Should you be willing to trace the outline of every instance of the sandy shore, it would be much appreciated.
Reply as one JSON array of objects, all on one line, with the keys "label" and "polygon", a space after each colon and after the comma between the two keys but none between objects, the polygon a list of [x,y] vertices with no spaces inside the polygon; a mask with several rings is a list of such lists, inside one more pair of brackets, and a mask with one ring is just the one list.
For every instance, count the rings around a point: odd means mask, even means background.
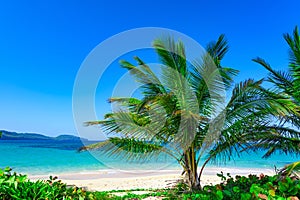
[{"label": "sandy shore", "polygon": [[[75,185],[79,187],[84,187],[89,190],[105,191],[114,190],[123,190],[143,188],[146,189],[152,189],[165,188],[173,186],[176,182],[182,178],[180,170],[171,170],[149,171],[139,170],[141,171],[128,171],[106,170],[98,170],[100,171],[80,172],[73,173],[55,174],[61,180],[69,185]],[[274,169],[255,169],[233,168],[207,168],[202,176],[201,185],[214,184],[219,183],[221,179],[215,175],[223,170],[224,174],[229,173],[233,176],[239,174],[239,175],[258,174],[258,175],[262,173],[270,175],[274,174]],[[48,179],[50,175],[29,175],[29,178],[34,181],[40,179]]]}]

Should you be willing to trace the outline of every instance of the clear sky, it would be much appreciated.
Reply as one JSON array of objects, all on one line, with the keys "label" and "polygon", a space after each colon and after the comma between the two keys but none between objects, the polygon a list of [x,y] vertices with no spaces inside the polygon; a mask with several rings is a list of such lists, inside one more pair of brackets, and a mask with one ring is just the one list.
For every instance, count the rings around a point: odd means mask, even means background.
[{"label": "clear sky", "polygon": [[[1,93],[0,106],[0,129],[22,132],[35,132],[53,136],[64,133],[76,134],[72,112],[72,93],[73,85],[78,69],[85,58],[94,47],[109,37],[125,30],[142,27],[162,27],[172,29],[183,33],[193,38],[203,45],[217,38],[221,33],[225,34],[229,42],[230,50],[222,65],[233,67],[241,71],[236,80],[240,81],[250,77],[257,79],[264,77],[266,74],[264,69],[250,60],[258,55],[268,60],[275,69],[286,69],[287,63],[287,47],[281,35],[287,32],[291,33],[295,26],[300,24],[299,0],[278,1],[266,0],[225,1],[209,0],[199,0],[171,1],[163,0],[141,1],[116,1],[92,0],[82,1],[77,0],[63,1],[54,0],[44,1],[12,1],[0,1],[0,89]],[[100,90],[97,108],[99,117],[110,109],[104,99],[109,98],[109,92],[104,92]],[[118,65],[113,69],[118,71]]]}]

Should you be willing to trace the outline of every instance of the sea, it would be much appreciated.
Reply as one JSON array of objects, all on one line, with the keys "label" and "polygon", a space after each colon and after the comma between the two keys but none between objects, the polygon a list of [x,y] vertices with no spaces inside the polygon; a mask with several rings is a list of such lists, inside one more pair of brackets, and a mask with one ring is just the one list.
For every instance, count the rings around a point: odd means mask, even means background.
[{"label": "sea", "polygon": [[[0,168],[11,167],[15,171],[19,173],[24,173],[34,175],[54,174],[61,173],[85,172],[103,170],[161,170],[165,169],[170,170],[177,170],[181,169],[180,165],[172,157],[165,155],[156,156],[146,155],[148,159],[142,160],[129,161],[125,155],[117,156],[109,155],[105,154],[101,151],[92,151],[78,152],[78,149],[83,146],[82,141],[62,141],[40,140],[0,140],[0,150],[1,154],[0,159]],[[262,158],[264,152],[251,152],[249,153],[242,153],[241,156],[235,156],[229,161],[223,162],[212,162],[207,167],[247,168],[268,169],[280,168],[289,163],[300,160],[300,157],[295,157],[290,155],[280,154],[276,154],[267,159]]]}]

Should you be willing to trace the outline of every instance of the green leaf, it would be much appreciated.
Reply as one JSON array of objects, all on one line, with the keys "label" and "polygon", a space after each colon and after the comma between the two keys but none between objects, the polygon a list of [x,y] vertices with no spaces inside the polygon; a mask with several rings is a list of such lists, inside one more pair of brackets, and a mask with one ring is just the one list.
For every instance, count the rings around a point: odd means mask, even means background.
[{"label": "green leaf", "polygon": [[277,200],[286,200],[286,198],[282,197],[277,197]]},{"label": "green leaf", "polygon": [[234,186],[236,187],[233,187],[233,191],[236,193],[240,192],[240,188],[238,186]]},{"label": "green leaf", "polygon": [[286,182],[281,181],[277,184],[279,185],[279,190],[284,193],[284,192],[288,191],[289,187],[289,184]]},{"label": "green leaf", "polygon": [[251,196],[252,198],[251,194],[247,193],[242,193],[241,196],[241,200],[251,200]]},{"label": "green leaf", "polygon": [[250,188],[250,193],[253,193],[257,195],[258,194],[262,192],[263,192],[263,188],[262,188],[257,184],[252,184]]},{"label": "green leaf", "polygon": [[230,191],[228,190],[223,190],[224,195],[227,195],[225,196],[231,197],[232,195]]},{"label": "green leaf", "polygon": [[274,197],[275,195],[275,190],[270,190],[268,191],[269,195],[270,195]]},{"label": "green leaf", "polygon": [[10,172],[12,169],[9,167],[7,167],[3,170],[6,172]]},{"label": "green leaf", "polygon": [[223,199],[223,195],[222,191],[218,190],[216,193],[216,195],[218,200],[222,200]]}]

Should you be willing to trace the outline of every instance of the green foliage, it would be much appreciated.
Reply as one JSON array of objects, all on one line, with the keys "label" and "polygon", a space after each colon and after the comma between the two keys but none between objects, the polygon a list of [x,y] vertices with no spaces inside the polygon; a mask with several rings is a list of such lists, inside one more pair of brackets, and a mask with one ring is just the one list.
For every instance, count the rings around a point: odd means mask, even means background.
[{"label": "green foliage", "polygon": [[204,186],[203,191],[196,192],[189,194],[182,194],[183,198],[181,199],[197,199],[198,196],[201,199],[212,199],[235,200],[266,199],[270,200],[277,199],[288,199],[294,197],[300,197],[300,184],[299,180],[293,180],[288,177],[282,180],[279,180],[277,175],[273,176],[268,176],[261,174],[260,176],[252,175],[247,176],[249,177],[241,176],[237,176],[234,178],[230,176],[224,181],[225,176],[222,173],[217,175],[219,175],[223,181],[222,183],[212,186]]},{"label": "green foliage", "polygon": [[204,186],[202,190],[195,191],[188,193],[182,191],[183,186],[181,182],[175,189],[169,190],[167,194],[163,195],[167,198],[164,199],[181,199],[190,200],[203,199],[226,200],[253,200],[266,199],[270,200],[287,199],[295,199],[300,197],[300,184],[299,180],[294,180],[290,178],[287,178],[280,180],[278,175],[272,176],[268,176],[261,174],[260,176],[252,175],[247,176],[249,177],[241,176],[231,177],[229,173],[225,176],[222,172],[217,175],[221,178],[222,182],[216,185],[208,185]]},{"label": "green foliage", "polygon": [[[277,103],[281,102],[281,100],[288,99],[290,100],[288,101],[285,100],[285,111],[276,113],[270,112],[274,118],[278,120],[278,123],[273,126],[273,131],[255,135],[254,139],[257,143],[253,145],[253,149],[257,150],[258,149],[268,150],[264,156],[265,158],[269,157],[277,151],[282,152],[286,154],[299,155],[300,152],[298,147],[300,143],[299,136],[300,135],[299,131],[300,124],[299,105],[298,97],[295,95],[296,91],[293,87],[293,83],[297,80],[297,77],[293,76],[290,71],[286,72],[278,71],[273,70],[267,62],[260,58],[257,58],[253,60],[260,64],[267,69],[270,73],[267,80],[272,83],[273,83],[274,87],[272,95],[274,99],[277,99]],[[273,107],[277,107],[277,105],[273,103]]]},{"label": "green foliage", "polygon": [[58,199],[56,200],[62,199],[67,200],[76,199],[80,200],[87,199],[94,199],[93,194],[89,193],[86,193],[83,189],[75,187],[69,187],[63,183],[55,177],[50,176],[49,180],[45,181],[39,180],[35,182],[31,182],[25,175],[18,174],[14,172],[12,174],[11,168],[8,167],[4,169],[0,169],[0,199],[11,200],[11,199],[22,200],[26,199],[30,200],[41,199]]},{"label": "green foliage", "polygon": [[215,185],[207,185],[203,187],[203,190],[201,190],[190,192],[186,192],[187,185],[183,183],[179,183],[175,188],[171,189],[157,190],[147,194],[140,195],[132,194],[129,190],[127,195],[121,197],[111,196],[111,192],[96,192],[94,196],[100,197],[103,199],[116,199],[120,200],[127,199],[143,199],[150,196],[163,197],[163,199],[175,199],[192,200],[201,199],[208,200],[206,199],[221,200],[258,200],[262,199],[269,200],[278,200],[295,199],[300,198],[300,184],[299,180],[294,180],[290,178],[287,178],[280,180],[278,175],[272,176],[267,176],[262,174],[259,176],[254,175],[244,176],[239,176],[231,177],[230,174],[225,175],[221,172],[220,174],[216,174],[221,178],[222,183]]},{"label": "green foliage", "polygon": [[[152,190],[148,193],[140,195],[132,193],[134,191],[127,190],[96,192],[91,192],[75,187],[69,187],[55,177],[50,176],[49,180],[32,182],[28,180],[27,175],[12,173],[11,168],[8,167],[4,169],[0,169],[0,199],[6,200],[10,200],[14,199],[19,200],[39,199],[52,200],[52,199],[75,200],[98,200],[96,199],[107,200],[112,199],[116,200],[139,199],[143,199],[151,196],[154,197],[161,197],[164,199],[173,199],[194,200],[198,199],[231,200],[255,200],[264,199],[273,200],[295,199],[300,198],[300,181],[288,177],[283,179],[278,175],[272,176],[268,176],[261,174],[260,176],[250,175],[248,177],[240,176],[231,177],[230,174],[224,175],[223,172],[217,174],[221,179],[222,183],[215,185],[205,185],[202,190],[198,190],[191,192],[187,192],[188,185],[184,183],[179,183],[174,189],[168,189]],[[113,194],[116,192],[125,192],[125,196],[117,196]]]},{"label": "green foliage", "polygon": [[[256,134],[254,138],[256,144],[252,146],[255,149],[263,149],[267,151],[264,157],[268,157],[277,151],[287,154],[296,155],[300,154],[299,148],[300,142],[300,134],[299,130],[300,126],[300,54],[300,37],[297,25],[292,34],[284,34],[284,38],[289,48],[289,60],[287,70],[282,71],[278,71],[271,67],[271,65],[262,58],[253,59],[253,61],[264,67],[269,73],[267,80],[268,82],[272,83],[274,90],[274,94],[278,100],[286,98],[290,98],[290,102],[285,104],[287,112],[276,114],[272,113],[274,118],[278,120],[274,128],[273,132]],[[281,170],[283,176],[295,175],[295,173],[299,172],[299,162],[297,162],[287,166]]]}]

